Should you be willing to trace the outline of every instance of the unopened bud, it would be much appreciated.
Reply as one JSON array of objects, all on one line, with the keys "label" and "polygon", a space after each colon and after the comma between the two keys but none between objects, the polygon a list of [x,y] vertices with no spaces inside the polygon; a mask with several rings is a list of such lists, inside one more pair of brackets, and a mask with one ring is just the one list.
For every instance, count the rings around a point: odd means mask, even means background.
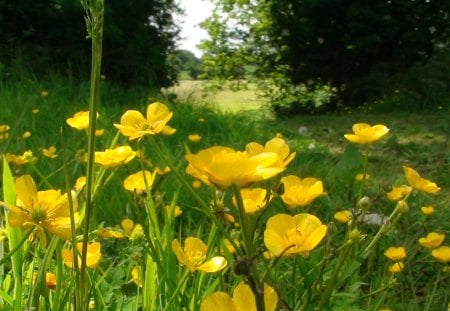
[{"label": "unopened bud", "polygon": [[362,235],[360,231],[356,228],[353,228],[349,233],[349,240],[355,243],[358,243],[363,240],[364,236],[365,235]]},{"label": "unopened bud", "polygon": [[409,211],[409,207],[406,201],[402,200],[398,201],[398,202],[396,207],[400,213],[405,213]]},{"label": "unopened bud", "polygon": [[370,207],[371,203],[370,198],[366,196],[365,196],[361,198],[358,203],[358,207],[365,210]]}]

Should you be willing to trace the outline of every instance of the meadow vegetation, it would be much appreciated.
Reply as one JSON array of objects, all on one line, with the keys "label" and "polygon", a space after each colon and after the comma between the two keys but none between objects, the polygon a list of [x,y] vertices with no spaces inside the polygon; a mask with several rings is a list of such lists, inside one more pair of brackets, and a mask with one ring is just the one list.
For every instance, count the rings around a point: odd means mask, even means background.
[{"label": "meadow vegetation", "polygon": [[93,41],[93,68],[89,82],[49,74],[42,80],[25,71],[0,79],[0,153],[2,158],[0,268],[0,310],[7,310],[324,310],[447,310],[449,305],[449,219],[449,117],[444,114],[376,114],[367,107],[326,115],[276,117],[266,106],[247,108],[256,98],[252,90],[237,95],[243,101],[239,103],[230,91],[205,98],[194,88],[185,95],[178,89],[155,93],[139,87],[119,87],[100,76],[101,37],[102,1],[92,1],[89,6],[88,31]]}]

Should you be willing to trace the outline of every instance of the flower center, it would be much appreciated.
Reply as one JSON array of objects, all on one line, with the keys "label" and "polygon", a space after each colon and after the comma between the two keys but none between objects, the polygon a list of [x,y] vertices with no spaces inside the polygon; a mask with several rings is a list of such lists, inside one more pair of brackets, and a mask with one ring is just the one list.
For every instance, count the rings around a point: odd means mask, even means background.
[{"label": "flower center", "polygon": [[47,213],[46,208],[41,206],[38,206],[34,208],[32,213],[31,216],[32,221],[36,223],[37,224],[42,224],[47,218]]}]

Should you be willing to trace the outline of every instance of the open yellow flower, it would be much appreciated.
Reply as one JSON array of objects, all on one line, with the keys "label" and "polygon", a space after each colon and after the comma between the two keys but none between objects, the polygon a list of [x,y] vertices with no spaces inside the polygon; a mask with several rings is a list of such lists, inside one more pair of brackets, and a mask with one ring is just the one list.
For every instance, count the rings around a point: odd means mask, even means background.
[{"label": "open yellow flower", "polygon": [[327,227],[315,216],[307,213],[303,213],[292,216],[285,214],[277,214],[268,219],[264,235],[264,242],[270,253],[270,257],[283,255],[284,256],[298,254],[302,256],[307,256],[321,241],[324,237],[327,231]]},{"label": "open yellow flower", "polygon": [[125,136],[129,137],[130,140],[141,139],[146,135],[154,135],[162,132],[167,122],[173,117],[173,113],[169,111],[167,106],[158,102],[148,105],[147,109],[146,118],[138,111],[134,110],[127,110],[122,116],[119,124],[113,124]]},{"label": "open yellow flower", "polygon": [[348,210],[343,210],[336,212],[333,216],[335,220],[341,223],[345,224],[349,222],[351,220],[352,216],[351,212]]},{"label": "open yellow flower", "polygon": [[55,158],[57,157],[56,150],[55,146],[51,146],[47,149],[46,148],[42,149],[42,152],[45,157],[51,158]]},{"label": "open yellow flower", "polygon": [[37,158],[33,156],[33,154],[31,150],[27,150],[29,151],[25,151],[22,155],[16,155],[7,153],[5,156],[7,161],[7,162],[11,162],[15,165],[20,166],[28,164],[34,164],[37,160]]},{"label": "open yellow flower", "polygon": [[282,200],[291,208],[300,207],[306,206],[319,196],[324,195],[323,186],[322,182],[317,179],[308,177],[308,178],[301,179],[294,175],[290,175],[282,178],[280,182],[284,185],[284,192],[281,196]]},{"label": "open yellow flower", "polygon": [[192,134],[188,135],[188,140],[191,142],[196,143],[201,141],[202,137],[198,134]]},{"label": "open yellow flower", "polygon": [[434,207],[432,206],[423,206],[422,208],[421,206],[421,211],[423,215],[427,216],[432,215],[435,211]]},{"label": "open yellow flower", "polygon": [[185,156],[186,160],[190,163],[185,171],[192,176],[202,181],[209,186],[214,186],[222,190],[227,188],[234,184],[241,188],[245,188],[257,182],[271,178],[285,169],[278,164],[280,160],[278,154],[271,152],[265,152],[252,156],[245,152],[236,151],[231,148],[219,146],[215,146],[203,150],[196,154],[189,154]]},{"label": "open yellow flower", "polygon": [[[200,306],[200,311],[257,311],[256,302],[254,295],[249,285],[245,284],[244,282],[240,282],[233,291],[233,297],[230,297],[226,292],[216,292],[210,295],[203,300]],[[273,311],[276,309],[278,301],[278,297],[275,291],[268,285],[264,283],[264,303],[266,311]]]},{"label": "open yellow flower", "polygon": [[376,142],[389,132],[389,129],[385,126],[380,124],[372,126],[368,124],[364,123],[357,123],[352,126],[352,131],[353,129],[354,134],[345,134],[344,137],[348,140],[353,143],[362,144],[370,144]]},{"label": "open yellow flower", "polygon": [[443,234],[435,232],[429,232],[426,237],[423,237],[419,239],[419,244],[424,247],[430,249],[438,248],[441,245],[445,238],[445,234]]},{"label": "open yellow flower", "polygon": [[134,241],[143,237],[144,237],[144,232],[142,226],[139,224],[135,224],[134,221],[128,218],[126,218],[121,221],[121,226],[124,232],[125,236],[126,236],[132,241]]},{"label": "open yellow flower", "polygon": [[144,171],[140,171],[134,174],[129,175],[124,181],[123,184],[126,190],[139,194],[151,189],[152,186],[154,182],[156,174],[156,172],[152,172],[145,170]]},{"label": "open yellow flower", "polygon": [[[272,196],[267,194],[267,190],[262,188],[256,188],[252,189],[244,189],[240,190],[244,206],[245,212],[249,214],[253,214],[261,211],[265,208],[272,198]],[[237,207],[236,199],[237,198],[233,197],[233,204]]]},{"label": "open yellow flower", "polygon": [[440,189],[435,183],[431,181],[421,177],[417,171],[409,167],[405,166],[403,166],[404,172],[407,180],[411,187],[419,191],[421,191],[427,193],[437,193]]},{"label": "open yellow flower", "polygon": [[435,259],[439,261],[439,262],[446,263],[450,262],[450,247],[448,246],[442,246],[438,248],[437,248],[432,251],[432,255]]},{"label": "open yellow flower", "polygon": [[[75,113],[73,117],[66,119],[66,123],[73,128],[80,131],[89,128],[89,111],[81,111],[76,113]],[[99,116],[97,112],[97,119],[98,117]]]},{"label": "open yellow flower", "polygon": [[[10,209],[8,220],[10,226],[28,228],[31,224],[36,226],[35,232],[38,236],[43,244],[46,245],[46,236],[45,231],[49,232],[65,240],[71,239],[71,228],[70,211],[67,194],[62,195],[60,190],[55,190],[37,191],[36,184],[30,175],[25,175],[16,179],[15,183],[16,199],[16,206],[8,206]],[[73,206],[75,212],[77,208],[76,194],[74,191],[71,193],[73,200]],[[76,212],[74,217],[76,225],[78,222],[78,214]]]},{"label": "open yellow flower", "polygon": [[277,165],[284,168],[293,160],[296,154],[295,152],[290,153],[290,147],[286,143],[284,139],[280,138],[274,138],[270,140],[263,146],[258,143],[254,142],[247,144],[245,149],[249,156],[256,156],[256,155],[268,152],[272,152],[278,155],[279,160]]},{"label": "open yellow flower", "polygon": [[384,253],[385,256],[389,259],[393,261],[399,261],[403,260],[406,256],[406,251],[404,247],[389,247]]},{"label": "open yellow flower", "polygon": [[187,237],[184,243],[184,248],[182,248],[180,242],[176,239],[172,241],[172,248],[176,256],[179,263],[186,266],[190,272],[198,271],[209,272],[216,272],[221,270],[225,268],[227,264],[226,258],[219,256],[214,257],[207,261],[206,260],[207,246],[200,239],[193,237]]},{"label": "open yellow flower", "polygon": [[411,186],[403,185],[402,186],[394,187],[393,186],[391,191],[387,193],[387,198],[391,201],[398,201],[404,199],[412,190]]},{"label": "open yellow flower", "polygon": [[[87,245],[86,263],[86,267],[91,268],[96,268],[101,258],[101,244],[98,242],[94,242]],[[74,267],[73,249],[62,249],[62,255],[64,263],[67,267],[72,268]],[[78,251],[78,268],[80,268],[81,264],[82,242],[77,243],[76,247]]]},{"label": "open yellow flower", "polygon": [[136,152],[132,150],[132,148],[128,146],[120,146],[113,149],[107,149],[103,152],[95,152],[95,158],[94,162],[101,165],[105,168],[114,168],[120,166],[129,162],[136,156]]},{"label": "open yellow flower", "polygon": [[402,271],[404,267],[404,263],[400,261],[401,262],[396,262],[390,265],[389,266],[388,268],[389,272],[394,273],[398,273]]}]

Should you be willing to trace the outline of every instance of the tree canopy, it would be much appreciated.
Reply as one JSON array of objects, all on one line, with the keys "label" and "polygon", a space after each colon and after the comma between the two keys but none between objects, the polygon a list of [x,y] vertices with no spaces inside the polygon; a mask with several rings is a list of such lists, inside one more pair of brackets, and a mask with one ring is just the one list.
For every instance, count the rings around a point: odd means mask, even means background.
[{"label": "tree canopy", "polygon": [[[0,41],[1,45],[0,62],[9,65],[21,62],[38,74],[48,72],[50,68],[65,71],[69,68],[74,75],[87,74],[90,63],[90,43],[87,39],[84,18],[85,13],[79,0],[37,0],[15,1],[0,0]],[[104,46],[103,71],[107,78],[125,84],[140,83],[156,87],[169,85],[177,75],[166,62],[166,58],[174,49],[179,30],[173,18],[174,13],[180,10],[174,0],[107,0],[105,7]]]},{"label": "tree canopy", "polygon": [[241,79],[248,76],[249,72],[242,72],[243,66],[249,66],[253,69],[250,73],[252,77],[262,80],[272,79],[276,81],[283,80],[281,87],[285,84],[291,88],[300,85],[313,86],[319,84],[335,87],[347,105],[357,105],[372,97],[379,95],[379,90],[389,77],[406,70],[416,63],[430,58],[437,47],[447,45],[450,34],[450,2],[442,0],[416,1],[405,0],[391,1],[310,0],[227,0],[215,1],[216,9],[213,15],[202,24],[212,38],[203,42],[201,46],[204,52],[204,69],[207,76],[214,79]]}]

